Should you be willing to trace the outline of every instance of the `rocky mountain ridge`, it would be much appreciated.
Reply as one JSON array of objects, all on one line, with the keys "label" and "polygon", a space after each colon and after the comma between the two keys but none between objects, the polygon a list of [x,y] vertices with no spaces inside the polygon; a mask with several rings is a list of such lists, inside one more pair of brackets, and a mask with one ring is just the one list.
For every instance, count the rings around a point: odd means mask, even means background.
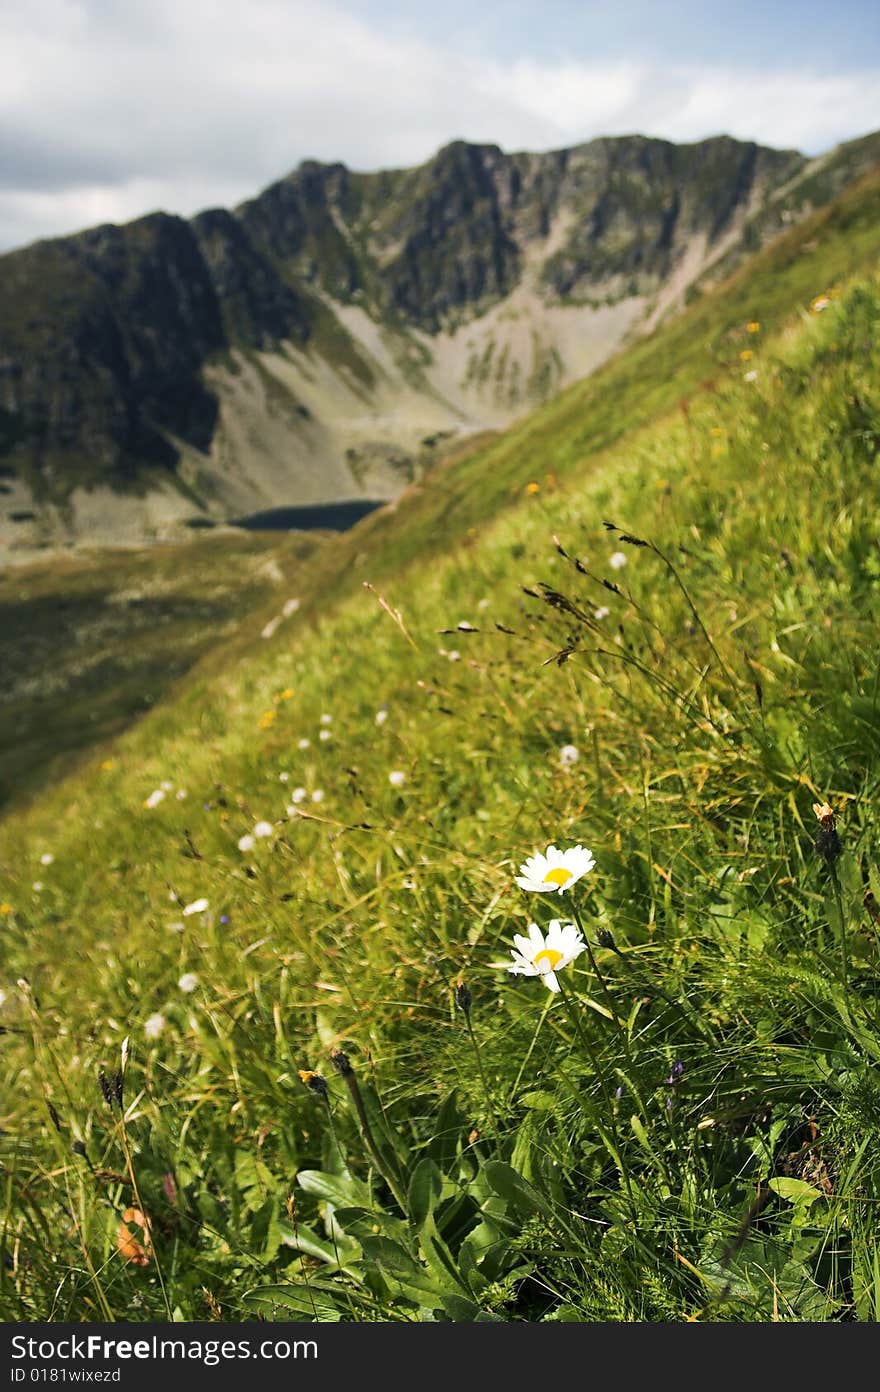
[{"label": "rocky mountain ridge", "polygon": [[444,444],[470,431],[500,427],[604,361],[627,337],[654,324],[704,282],[823,202],[880,158],[880,136],[853,142],[818,160],[721,136],[687,146],[626,135],[553,152],[506,154],[496,146],[453,142],[419,168],[365,174],[309,161],[233,211],[213,208],[187,220],[163,212],[36,244],[0,257],[0,554],[58,541],[139,541],[274,506],[393,496],[428,467]]}]

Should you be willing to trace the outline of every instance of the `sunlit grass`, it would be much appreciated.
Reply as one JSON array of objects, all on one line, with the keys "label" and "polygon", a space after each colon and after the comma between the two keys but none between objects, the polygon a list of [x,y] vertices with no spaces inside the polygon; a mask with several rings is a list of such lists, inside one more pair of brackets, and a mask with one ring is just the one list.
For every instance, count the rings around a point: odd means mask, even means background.
[{"label": "sunlit grass", "polygon": [[[822,223],[823,249],[765,261],[652,348],[646,344],[473,459],[464,461],[321,558],[300,610],[268,640],[240,641],[81,773],[3,825],[3,1247],[0,1296],[7,1319],[226,1318],[597,1320],[876,1320],[878,956],[880,877],[874,856],[880,727],[876,638],[880,306],[867,226],[856,203]],[[558,995],[508,969],[515,933],[577,921],[589,946],[566,963]],[[589,847],[596,866],[567,892],[543,896],[517,887],[521,864],[550,845]],[[145,1214],[152,1249],[145,1265],[128,1259],[119,1225],[130,1208]],[[699,386],[707,337],[724,348],[715,379]]]}]

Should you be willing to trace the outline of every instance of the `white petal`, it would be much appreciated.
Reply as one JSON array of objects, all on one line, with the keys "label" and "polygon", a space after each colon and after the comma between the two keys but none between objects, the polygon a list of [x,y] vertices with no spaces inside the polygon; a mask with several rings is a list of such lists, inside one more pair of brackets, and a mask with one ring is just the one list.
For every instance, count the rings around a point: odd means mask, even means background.
[{"label": "white petal", "polygon": [[531,923],[528,930],[529,938],[532,952],[540,952],[546,945],[544,936],[539,926],[535,923]]},{"label": "white petal", "polygon": [[520,934],[514,934],[513,939],[514,945],[518,952],[528,959],[531,960],[531,944],[530,939]]},{"label": "white petal", "polygon": [[544,974],[543,979],[545,985],[553,992],[559,992],[560,988],[559,983],[554,972],[551,971]]}]

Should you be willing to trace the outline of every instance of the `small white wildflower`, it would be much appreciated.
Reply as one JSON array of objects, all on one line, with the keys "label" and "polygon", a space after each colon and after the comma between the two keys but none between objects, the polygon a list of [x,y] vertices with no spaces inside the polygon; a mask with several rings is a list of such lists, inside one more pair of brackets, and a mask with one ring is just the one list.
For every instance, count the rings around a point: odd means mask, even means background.
[{"label": "small white wildflower", "polygon": [[619,570],[623,568],[627,563],[627,557],[622,551],[616,551],[609,557],[609,563],[612,569]]},{"label": "small white wildflower", "polygon": [[151,809],[156,807],[165,797],[165,791],[160,788],[153,791],[144,801],[144,806]]},{"label": "small white wildflower", "polygon": [[489,602],[488,598],[484,598],[479,601],[477,606],[479,610],[483,611],[489,606]]},{"label": "small white wildflower", "polygon": [[520,875],[516,877],[516,883],[523,889],[534,892],[556,892],[561,893],[570,888],[584,875],[594,868],[595,861],[591,851],[579,844],[565,850],[560,850],[554,845],[548,846],[546,854],[536,853],[520,866]]},{"label": "small white wildflower", "polygon": [[324,792],[320,789],[315,789],[312,793],[311,798],[314,803],[319,803],[323,801],[324,797]]},{"label": "small white wildflower", "polygon": [[177,800],[185,800],[187,796],[187,791],[181,788],[176,792],[176,796]]},{"label": "small white wildflower", "polygon": [[528,937],[518,934],[514,935],[513,965],[505,966],[513,974],[528,976],[540,976],[547,988],[554,992],[560,992],[560,987],[555,973],[568,965],[587,948],[578,927],[571,923],[563,925],[558,919],[550,920],[546,937],[536,923],[529,924]]},{"label": "small white wildflower", "polygon": [[263,639],[269,639],[273,636],[281,621],[281,616],[276,616],[268,621],[261,631],[261,635]]},{"label": "small white wildflower", "polygon": [[310,748],[310,742],[308,738],[304,737],[298,741],[298,749],[303,750]]},{"label": "small white wildflower", "polygon": [[303,787],[296,787],[291,794],[291,800],[293,804],[298,804],[306,800],[307,796],[307,790]]},{"label": "small white wildflower", "polygon": [[322,713],[320,717],[320,723],[323,725],[330,725],[332,722],[332,715],[328,713]]},{"label": "small white wildflower", "polygon": [[758,374],[757,370],[751,370],[745,373],[742,379],[747,382],[753,382],[757,380]]},{"label": "small white wildflower", "polygon": [[290,776],[288,772],[281,772],[279,775],[279,780],[283,783],[287,783]]},{"label": "small white wildflower", "polygon": [[53,863],[55,858],[53,854],[47,852],[42,854],[40,857],[40,864],[47,867]]},{"label": "small white wildflower", "polygon": [[6,993],[1,987],[0,990],[0,1008],[2,1008],[5,1003],[7,998]]},{"label": "small white wildflower", "polygon": [[458,650],[453,649],[448,651],[446,655],[449,661],[452,662],[460,660],[460,654]]},{"label": "small white wildflower", "polygon": [[163,780],[160,785],[163,791],[167,792],[171,791],[173,787],[173,783],[169,780]]},{"label": "small white wildflower", "polygon": [[388,778],[389,782],[393,787],[398,788],[402,787],[406,781],[406,773],[400,770],[394,770],[389,773]]},{"label": "small white wildflower", "polygon": [[273,824],[265,820],[261,820],[255,824],[253,831],[254,836],[260,838],[265,838],[270,836],[274,833],[274,828]]},{"label": "small white wildflower", "polygon": [[32,888],[34,892],[38,893],[42,892],[44,886],[42,881],[33,881]]},{"label": "small white wildflower", "polygon": [[179,989],[185,993],[192,993],[198,984],[198,977],[196,973],[192,972],[187,972],[182,975],[178,982]]},{"label": "small white wildflower", "polygon": [[184,907],[182,911],[184,916],[189,916],[197,913],[201,913],[208,909],[209,903],[208,899],[203,897],[191,902]]},{"label": "small white wildflower", "polygon": [[286,601],[283,607],[282,613],[285,618],[290,616],[298,610],[301,602],[299,598],[291,598]]},{"label": "small white wildflower", "polygon": [[383,708],[378,710],[375,716],[375,722],[378,727],[384,724],[388,717],[388,710]]},{"label": "small white wildflower", "polygon": [[322,741],[326,741],[330,740],[332,736],[330,730],[324,728],[319,731],[319,739]]},{"label": "small white wildflower", "polygon": [[579,753],[578,748],[570,743],[561,747],[559,753],[559,764],[564,769],[569,769],[578,761]]},{"label": "small white wildflower", "polygon": [[601,621],[608,617],[610,613],[610,608],[607,606],[601,606],[595,610],[594,616],[597,621]]},{"label": "small white wildflower", "polygon": [[256,844],[254,836],[250,834],[245,834],[238,839],[238,848],[243,852],[247,853],[253,850]]},{"label": "small white wildflower", "polygon": [[163,1015],[157,1012],[151,1015],[146,1021],[144,1027],[144,1032],[148,1040],[154,1040],[158,1038],[162,1032],[165,1026],[165,1019]]}]

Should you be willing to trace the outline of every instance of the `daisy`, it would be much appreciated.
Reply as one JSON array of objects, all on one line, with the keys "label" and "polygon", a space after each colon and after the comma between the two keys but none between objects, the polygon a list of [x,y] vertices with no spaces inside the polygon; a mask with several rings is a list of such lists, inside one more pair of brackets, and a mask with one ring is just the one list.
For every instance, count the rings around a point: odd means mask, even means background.
[{"label": "daisy", "polygon": [[311,798],[313,802],[320,803],[324,798],[324,792],[320,789],[315,789],[312,793]]},{"label": "daisy", "polygon": [[536,853],[520,866],[520,875],[516,877],[516,883],[522,888],[529,891],[562,893],[573,886],[580,878],[594,868],[595,861],[591,851],[579,844],[572,848],[560,850],[554,845],[548,846],[546,854]]},{"label": "daisy", "polygon": [[606,606],[601,606],[595,610],[594,616],[597,621],[601,621],[608,617],[610,613],[610,608]]},{"label": "daisy", "polygon": [[271,836],[274,832],[274,828],[273,824],[267,821],[261,820],[255,824],[253,831],[254,837],[263,838]]},{"label": "daisy", "polygon": [[190,993],[195,990],[198,983],[198,977],[196,973],[192,972],[187,972],[182,975],[178,982],[178,986],[180,990],[186,993]]},{"label": "daisy", "polygon": [[388,712],[386,708],[382,708],[377,711],[375,718],[375,722],[378,727],[384,724],[388,717]]},{"label": "daisy", "polygon": [[400,770],[394,770],[389,773],[388,778],[389,782],[393,787],[398,788],[402,787],[406,780],[406,776],[404,772]]},{"label": "daisy", "polygon": [[162,1014],[158,1013],[154,1013],[145,1021],[144,1030],[147,1039],[154,1040],[158,1038],[165,1026],[165,1020]]},{"label": "daisy", "polygon": [[573,923],[563,924],[555,919],[549,922],[546,938],[536,923],[529,924],[528,937],[518,934],[514,934],[513,965],[507,965],[507,970],[514,974],[529,976],[541,976],[547,988],[554,992],[560,992],[560,986],[555,973],[571,963],[586,947],[578,928]]},{"label": "daisy", "polygon": [[253,850],[255,846],[255,839],[253,835],[246,834],[238,839],[238,848],[243,852],[247,853]]},{"label": "daisy", "polygon": [[331,739],[331,731],[323,727],[319,732],[319,739],[322,741],[327,741]]},{"label": "daisy", "polygon": [[616,551],[609,557],[609,563],[612,569],[618,570],[623,568],[627,563],[627,557],[622,551]]},{"label": "daisy", "polygon": [[310,748],[310,742],[308,738],[304,737],[298,740],[298,749],[303,750]]},{"label": "daisy", "polygon": [[327,726],[332,723],[332,715],[328,713],[323,713],[320,717],[320,724]]},{"label": "daisy", "polygon": [[53,854],[48,852],[42,854],[40,857],[40,863],[44,866],[48,867],[53,863],[55,858]]},{"label": "daisy", "polygon": [[291,794],[291,802],[294,804],[298,804],[306,800],[307,796],[307,790],[303,787],[296,787]]}]

